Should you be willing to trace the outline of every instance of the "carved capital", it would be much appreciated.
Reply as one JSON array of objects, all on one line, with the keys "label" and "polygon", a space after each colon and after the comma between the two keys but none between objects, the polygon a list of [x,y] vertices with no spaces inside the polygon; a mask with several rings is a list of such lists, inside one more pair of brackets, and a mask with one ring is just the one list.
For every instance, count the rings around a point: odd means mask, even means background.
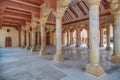
[{"label": "carved capital", "polygon": [[100,5],[101,0],[88,0],[89,6],[98,5]]},{"label": "carved capital", "polygon": [[58,18],[62,18],[65,12],[68,7],[68,6],[71,1],[72,0],[57,0],[57,8],[55,13],[54,11],[54,15]]},{"label": "carved capital", "polygon": [[47,21],[47,19],[51,11],[47,5],[48,4],[43,4],[41,8],[40,15],[40,22],[41,24],[45,24]]}]

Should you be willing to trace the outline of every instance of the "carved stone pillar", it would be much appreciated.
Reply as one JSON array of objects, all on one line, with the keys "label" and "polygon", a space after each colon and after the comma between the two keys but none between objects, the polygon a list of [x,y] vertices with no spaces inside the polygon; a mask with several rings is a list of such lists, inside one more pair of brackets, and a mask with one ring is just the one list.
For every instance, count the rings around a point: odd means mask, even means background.
[{"label": "carved stone pillar", "polygon": [[65,44],[65,32],[63,30],[62,35],[62,44]]},{"label": "carved stone pillar", "polygon": [[111,0],[112,2],[111,3],[111,7],[110,5],[112,13],[114,17],[114,21],[113,34],[114,38],[113,36],[113,43],[114,47],[113,50],[113,54],[111,58],[111,61],[118,63],[120,63],[120,1],[119,0],[113,1],[115,0]]},{"label": "carved stone pillar", "polygon": [[80,37],[80,33],[79,29],[76,29],[76,47],[80,47],[80,40],[81,42]]},{"label": "carved stone pillar", "polygon": [[54,57],[54,61],[64,61],[64,57],[62,53],[62,17],[57,17],[56,15],[56,53]]},{"label": "carved stone pillar", "polygon": [[36,36],[36,31],[33,27],[32,32],[32,43],[31,52],[34,52],[36,49],[35,40],[36,42],[35,38]]},{"label": "carved stone pillar", "polygon": [[111,50],[110,43],[110,26],[107,26],[107,43],[106,50]]},{"label": "carved stone pillar", "polygon": [[41,24],[41,46],[40,55],[43,56],[47,55],[47,53],[45,47],[46,43],[45,45],[46,41],[45,43],[46,40],[45,39],[46,36],[44,35],[46,34],[45,31],[45,24]]},{"label": "carved stone pillar", "polygon": [[51,30],[50,33],[50,45],[53,45],[53,35]]},{"label": "carved stone pillar", "polygon": [[25,48],[25,31],[26,30],[22,29],[21,34],[21,43],[23,48]]},{"label": "carved stone pillar", "polygon": [[90,47],[89,42],[89,34],[90,36],[89,32],[89,28],[87,31],[87,47],[89,48]]},{"label": "carved stone pillar", "polygon": [[71,31],[67,30],[67,42],[66,46],[69,46],[70,44],[70,32]]},{"label": "carved stone pillar", "polygon": [[89,23],[90,27],[89,25],[90,35],[90,47],[89,60],[89,64],[87,64],[86,68],[86,72],[87,72],[96,76],[99,76],[104,73],[104,70],[99,63],[100,62],[100,58],[99,53],[100,55],[99,48],[99,9],[100,1],[102,0],[88,0],[90,7],[89,14],[90,20],[89,18]]},{"label": "carved stone pillar", "polygon": [[51,11],[50,10],[47,4],[46,3],[41,7],[40,12],[40,17],[41,15],[40,22],[41,27],[40,25],[41,28],[41,32],[40,30],[41,34],[41,46],[40,55],[43,56],[47,55],[47,53],[45,47],[46,41],[45,43],[46,39],[45,33],[46,35],[45,29],[45,25],[47,21],[47,19]]},{"label": "carved stone pillar", "polygon": [[26,50],[30,48],[29,42],[30,44],[29,40],[30,42],[29,37],[29,31],[27,29],[26,34],[26,47],[25,48]]},{"label": "carved stone pillar", "polygon": [[66,9],[68,8],[68,4],[70,3],[70,0],[57,0],[57,4],[56,8],[57,6],[55,14],[56,18],[56,44],[57,42],[56,47],[56,53],[54,57],[54,61],[61,62],[65,61],[64,60],[64,55],[62,53],[62,18],[64,14]]},{"label": "carved stone pillar", "polygon": [[73,31],[71,31],[70,34],[70,45],[73,45]]},{"label": "carved stone pillar", "polygon": [[103,30],[104,29],[100,28],[100,42],[99,47],[103,47]]},{"label": "carved stone pillar", "polygon": [[37,30],[37,48],[40,49],[40,27],[39,26],[41,25],[38,25]]}]

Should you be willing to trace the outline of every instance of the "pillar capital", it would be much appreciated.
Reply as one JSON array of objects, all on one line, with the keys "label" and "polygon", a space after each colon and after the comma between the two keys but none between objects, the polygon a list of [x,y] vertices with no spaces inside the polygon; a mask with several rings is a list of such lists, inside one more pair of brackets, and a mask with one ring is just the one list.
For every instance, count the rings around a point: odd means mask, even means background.
[{"label": "pillar capital", "polygon": [[88,0],[89,6],[98,5],[100,5],[101,0]]},{"label": "pillar capital", "polygon": [[111,13],[115,16],[120,15],[120,1],[118,0],[111,0],[110,3],[110,9]]},{"label": "pillar capital", "polygon": [[40,24],[45,24],[47,21],[48,16],[51,11],[50,10],[48,6],[46,5],[48,4],[43,4],[40,11],[40,17],[41,15],[40,20]]},{"label": "pillar capital", "polygon": [[65,12],[68,7],[68,4],[72,1],[70,0],[57,0],[57,8],[55,12],[53,12],[57,19],[58,18],[62,18]]}]

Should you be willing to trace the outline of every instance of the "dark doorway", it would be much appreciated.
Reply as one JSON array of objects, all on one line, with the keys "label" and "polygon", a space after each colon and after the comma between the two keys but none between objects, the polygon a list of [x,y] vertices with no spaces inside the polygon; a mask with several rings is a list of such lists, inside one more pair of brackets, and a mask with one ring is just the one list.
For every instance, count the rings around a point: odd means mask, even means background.
[{"label": "dark doorway", "polygon": [[11,37],[6,37],[6,40],[5,47],[12,47],[12,41]]}]

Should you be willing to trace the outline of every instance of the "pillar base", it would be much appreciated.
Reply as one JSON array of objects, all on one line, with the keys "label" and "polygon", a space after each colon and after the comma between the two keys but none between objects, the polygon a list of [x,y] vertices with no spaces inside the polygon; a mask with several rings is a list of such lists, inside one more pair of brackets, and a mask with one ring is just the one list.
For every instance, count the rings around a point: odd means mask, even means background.
[{"label": "pillar base", "polygon": [[99,76],[103,74],[104,73],[104,69],[99,65],[95,65],[95,64],[90,63],[88,64],[87,64],[85,72],[89,73],[98,77]]},{"label": "pillar base", "polygon": [[55,62],[64,62],[64,55],[60,54],[55,54],[54,59]]},{"label": "pillar base", "polygon": [[103,44],[102,45],[100,42],[99,47],[104,47]]},{"label": "pillar base", "polygon": [[38,48],[39,49],[40,49],[40,45],[36,47]]},{"label": "pillar base", "polygon": [[76,45],[76,47],[80,47],[80,45]]},{"label": "pillar base", "polygon": [[33,52],[37,49],[34,47],[33,47],[31,48],[31,52]]},{"label": "pillar base", "polygon": [[30,47],[26,46],[25,49],[26,50],[30,49]]},{"label": "pillar base", "polygon": [[65,45],[68,46],[70,46],[70,44]]},{"label": "pillar base", "polygon": [[44,49],[45,50],[40,50],[40,56],[46,56],[47,54],[46,50]]},{"label": "pillar base", "polygon": [[113,55],[111,58],[111,61],[116,63],[120,63],[120,56]]},{"label": "pillar base", "polygon": [[111,47],[106,47],[106,50],[111,50]]}]

